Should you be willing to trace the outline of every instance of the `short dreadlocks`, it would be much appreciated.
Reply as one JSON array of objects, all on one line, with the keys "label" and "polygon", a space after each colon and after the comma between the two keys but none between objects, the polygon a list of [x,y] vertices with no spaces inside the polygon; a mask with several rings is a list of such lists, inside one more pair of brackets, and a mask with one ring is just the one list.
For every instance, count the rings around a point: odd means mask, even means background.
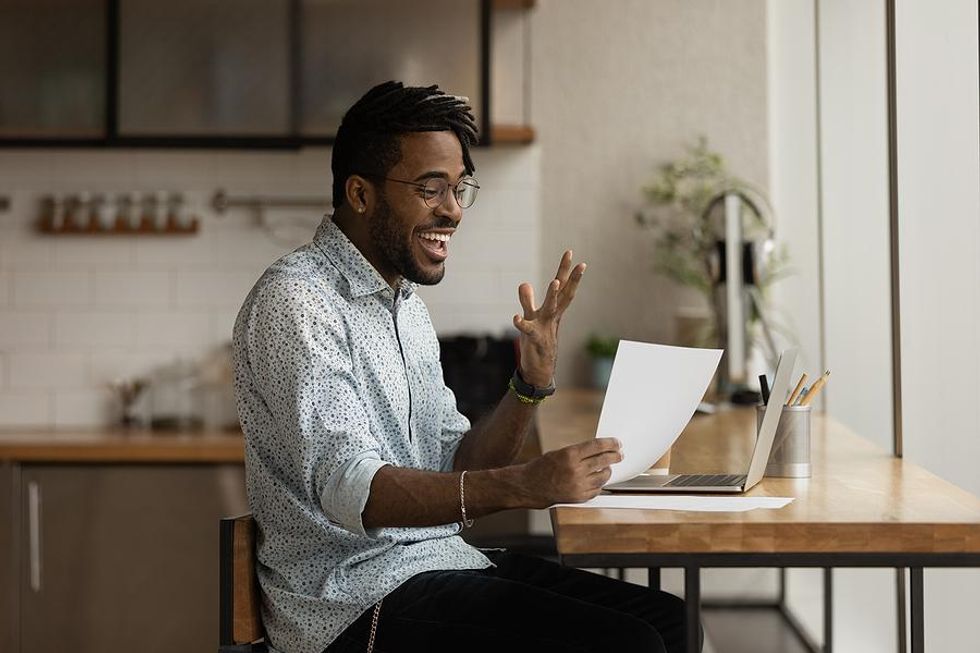
[{"label": "short dreadlocks", "polygon": [[472,174],[475,169],[468,148],[477,142],[478,129],[467,98],[445,94],[435,85],[424,87],[407,87],[397,81],[388,81],[372,88],[347,111],[337,132],[332,152],[333,204],[335,210],[344,204],[346,180],[353,174],[371,174],[385,176],[401,157],[398,135],[413,132],[452,130],[461,144],[465,174]]}]

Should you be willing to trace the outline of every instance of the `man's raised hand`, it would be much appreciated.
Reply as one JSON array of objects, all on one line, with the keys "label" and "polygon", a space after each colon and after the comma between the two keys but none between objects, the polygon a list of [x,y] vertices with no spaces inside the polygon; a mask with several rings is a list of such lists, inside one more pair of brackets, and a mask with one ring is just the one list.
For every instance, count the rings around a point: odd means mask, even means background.
[{"label": "man's raised hand", "polygon": [[529,384],[540,387],[549,386],[553,377],[557,356],[558,329],[561,318],[573,299],[586,267],[584,262],[572,267],[572,250],[567,250],[562,257],[555,277],[549,284],[545,298],[540,307],[535,307],[533,287],[528,283],[522,283],[518,289],[519,300],[523,309],[523,316],[515,314],[513,322],[520,333],[519,340],[521,355],[521,376]]}]

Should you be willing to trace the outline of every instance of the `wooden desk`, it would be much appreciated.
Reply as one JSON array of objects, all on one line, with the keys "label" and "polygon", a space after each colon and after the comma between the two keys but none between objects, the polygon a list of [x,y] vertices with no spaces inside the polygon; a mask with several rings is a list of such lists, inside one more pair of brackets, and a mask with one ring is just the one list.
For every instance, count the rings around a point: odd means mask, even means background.
[{"label": "wooden desk", "polygon": [[[812,425],[812,479],[765,479],[747,494],[757,496],[793,496],[796,500],[783,509],[728,513],[561,508],[550,511],[562,563],[583,567],[684,567],[690,629],[695,633],[699,622],[699,571],[701,567],[909,567],[911,573],[912,651],[923,650],[922,571],[923,567],[980,567],[980,499],[915,465],[896,458],[827,417],[815,415]],[[747,469],[755,434],[753,410],[739,409],[694,418],[673,448],[671,472],[742,472]],[[593,437],[603,397],[594,391],[564,390],[541,405],[538,416],[542,450],[552,450]]]}]

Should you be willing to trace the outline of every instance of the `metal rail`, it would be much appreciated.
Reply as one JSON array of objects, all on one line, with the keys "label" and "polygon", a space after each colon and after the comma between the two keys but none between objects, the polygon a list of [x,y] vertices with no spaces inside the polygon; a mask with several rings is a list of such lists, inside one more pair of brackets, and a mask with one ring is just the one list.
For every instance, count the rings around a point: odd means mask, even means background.
[{"label": "metal rail", "polygon": [[293,208],[314,209],[328,211],[332,200],[328,197],[290,197],[257,195],[253,196],[231,196],[223,189],[217,189],[212,197],[211,206],[218,214],[224,214],[228,209],[241,208],[246,208],[261,212],[267,208]]}]

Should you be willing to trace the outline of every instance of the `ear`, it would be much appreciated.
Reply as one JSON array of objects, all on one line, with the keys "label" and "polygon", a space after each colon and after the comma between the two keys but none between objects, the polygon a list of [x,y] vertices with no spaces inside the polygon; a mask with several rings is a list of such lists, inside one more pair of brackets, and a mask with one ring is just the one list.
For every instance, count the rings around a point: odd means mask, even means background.
[{"label": "ear", "polygon": [[345,186],[345,197],[346,203],[350,206],[353,213],[360,215],[368,212],[373,208],[375,190],[372,184],[366,179],[358,175],[350,175],[347,179]]}]

